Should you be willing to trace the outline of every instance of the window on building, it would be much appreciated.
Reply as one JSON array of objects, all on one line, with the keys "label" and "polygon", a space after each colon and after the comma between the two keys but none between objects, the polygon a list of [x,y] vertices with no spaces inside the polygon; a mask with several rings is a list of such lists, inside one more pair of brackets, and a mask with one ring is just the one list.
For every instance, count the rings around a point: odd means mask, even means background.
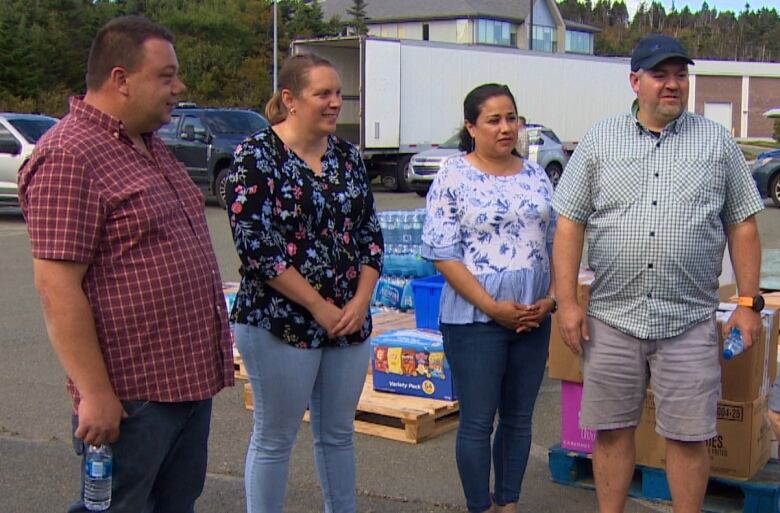
[{"label": "window on building", "polygon": [[566,32],[566,51],[574,53],[591,54],[593,53],[593,35],[590,33],[580,31],[568,30]]},{"label": "window on building", "polygon": [[456,42],[464,44],[468,44],[473,43],[469,36],[469,21],[465,19],[458,19],[456,23]]},{"label": "window on building", "polygon": [[428,41],[429,39],[429,24],[427,23],[423,23],[422,26],[422,40]]},{"label": "window on building", "polygon": [[557,52],[557,29],[554,27],[534,25],[533,28],[533,50],[552,53]]},{"label": "window on building", "polygon": [[480,44],[485,44],[507,46],[516,45],[516,26],[510,23],[495,20],[483,19],[477,20],[477,35],[476,42]]}]

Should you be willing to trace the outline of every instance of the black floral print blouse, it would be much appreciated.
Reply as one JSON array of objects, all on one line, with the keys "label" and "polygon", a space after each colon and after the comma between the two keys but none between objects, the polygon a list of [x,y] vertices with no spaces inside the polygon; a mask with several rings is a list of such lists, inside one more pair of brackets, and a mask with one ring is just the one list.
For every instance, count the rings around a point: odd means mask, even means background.
[{"label": "black floral print blouse", "polygon": [[367,265],[381,272],[383,255],[383,240],[364,164],[355,145],[329,135],[327,150],[322,159],[322,174],[317,176],[304,161],[282,142],[270,126],[253,135],[236,148],[226,190],[229,220],[238,254],[241,260],[241,282],[231,314],[231,321],[265,328],[292,346],[310,349],[326,346],[342,346],[363,342],[371,333],[372,325],[369,311],[360,330],[351,335],[331,339],[305,307],[290,300],[265,283],[293,266],[325,299],[342,308],[355,295],[362,266]]}]

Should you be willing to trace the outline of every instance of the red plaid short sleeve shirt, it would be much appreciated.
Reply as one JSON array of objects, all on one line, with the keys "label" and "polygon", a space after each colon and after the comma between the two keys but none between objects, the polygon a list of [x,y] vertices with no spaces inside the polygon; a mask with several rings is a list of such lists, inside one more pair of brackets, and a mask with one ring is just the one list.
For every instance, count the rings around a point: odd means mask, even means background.
[{"label": "red plaid short sleeve shirt", "polygon": [[[19,173],[19,195],[35,258],[89,264],[82,286],[93,310],[100,345],[114,389],[119,399],[170,402],[202,400],[233,384],[232,348],[220,276],[205,217],[203,198],[183,167],[155,135],[144,136],[153,159],[134,148],[120,121],[73,97],[69,113],[39,141],[31,158]],[[71,380],[67,384],[76,406],[80,398]]]}]

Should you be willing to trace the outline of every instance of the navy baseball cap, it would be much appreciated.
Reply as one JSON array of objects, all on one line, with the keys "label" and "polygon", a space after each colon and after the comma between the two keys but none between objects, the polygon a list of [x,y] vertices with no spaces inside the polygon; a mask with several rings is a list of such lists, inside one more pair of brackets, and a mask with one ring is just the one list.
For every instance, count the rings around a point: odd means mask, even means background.
[{"label": "navy baseball cap", "polygon": [[649,70],[668,59],[674,58],[681,59],[692,65],[694,64],[679,40],[669,36],[661,34],[651,34],[641,39],[637,44],[633,51],[631,59],[631,70],[635,72],[641,69]]}]

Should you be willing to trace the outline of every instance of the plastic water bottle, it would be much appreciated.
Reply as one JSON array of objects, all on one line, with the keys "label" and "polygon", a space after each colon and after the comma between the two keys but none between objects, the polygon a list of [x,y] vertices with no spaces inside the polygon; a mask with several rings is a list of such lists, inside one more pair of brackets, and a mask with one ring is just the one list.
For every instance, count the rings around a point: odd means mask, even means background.
[{"label": "plastic water bottle", "polygon": [[[423,227],[425,220],[426,213],[425,209],[418,209],[414,211],[412,227],[413,240],[413,244],[419,248],[419,246],[422,242],[422,237]],[[419,252],[419,249],[416,251]]]},{"label": "plastic water bottle", "polygon": [[404,278],[403,282],[403,286],[401,298],[400,303],[400,310],[403,311],[414,310],[414,294],[412,286],[412,278]]},{"label": "plastic water bottle", "polygon": [[744,344],[740,330],[736,327],[732,327],[731,331],[724,341],[723,348],[723,356],[725,360],[729,360],[743,352],[744,348]]},{"label": "plastic water bottle", "polygon": [[88,511],[104,511],[108,509],[111,503],[112,469],[113,458],[110,445],[106,444],[96,446],[85,443],[83,504]]}]

